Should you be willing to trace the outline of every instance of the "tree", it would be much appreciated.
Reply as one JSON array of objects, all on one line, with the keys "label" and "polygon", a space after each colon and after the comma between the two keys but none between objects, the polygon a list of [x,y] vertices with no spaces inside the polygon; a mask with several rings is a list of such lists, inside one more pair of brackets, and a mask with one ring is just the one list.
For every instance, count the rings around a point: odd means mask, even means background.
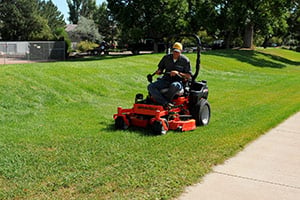
[{"label": "tree", "polygon": [[61,28],[57,28],[54,33],[58,40],[64,40],[66,44],[67,48],[67,52],[71,52],[72,48],[71,45],[71,41],[68,34],[65,29],[66,28],[59,27]]},{"label": "tree", "polygon": [[28,40],[53,40],[54,38],[51,28],[48,25],[48,20],[47,20],[41,16],[37,15],[35,19],[36,21],[36,25],[35,29],[31,30]]},{"label": "tree", "polygon": [[239,14],[242,18],[244,25],[245,30],[244,33],[244,47],[249,48],[253,48],[253,40],[254,34],[259,32],[265,36],[267,40],[271,36],[275,34],[280,32],[284,33],[287,29],[287,14],[289,9],[291,5],[291,0],[259,0],[253,1],[243,0],[236,4],[236,5],[239,10]]},{"label": "tree", "polygon": [[93,17],[96,11],[96,0],[67,0],[67,2],[69,9],[69,21],[73,24],[77,24],[79,20],[80,16],[82,16],[89,19],[93,19]]},{"label": "tree", "polygon": [[98,27],[98,29],[99,33],[103,36],[106,41],[114,41],[114,37],[118,34],[118,31],[117,26],[115,21],[111,15],[111,14],[107,8],[107,4],[108,3],[104,2],[97,8],[97,12],[94,15],[94,20]]},{"label": "tree", "polygon": [[82,2],[82,6],[80,12],[80,16],[82,16],[89,19],[93,19],[94,16],[97,11],[96,0],[83,0]]},{"label": "tree", "polygon": [[99,33],[96,25],[93,20],[88,19],[82,16],[81,15],[79,22],[78,20],[78,25],[74,30],[69,33],[73,38],[77,38],[80,40],[85,40],[93,42],[98,42],[102,41],[102,37]]},{"label": "tree", "polygon": [[296,1],[294,2],[293,2],[289,15],[288,21],[289,29],[288,27],[288,32],[286,36],[289,40],[287,43],[289,45],[294,46],[298,45],[297,51],[299,51],[300,53],[300,3]]},{"label": "tree", "polygon": [[239,9],[237,5],[239,3],[236,1],[225,1],[227,0],[217,1],[215,0],[213,4],[215,9],[215,15],[216,15],[214,24],[218,31],[218,37],[223,37],[224,39],[224,44],[226,48],[230,48],[234,39],[234,38],[238,37],[240,32],[241,32],[241,27],[243,27],[241,16],[239,12]]},{"label": "tree", "polygon": [[63,19],[63,15],[58,11],[57,7],[53,4],[51,0],[47,2],[39,0],[0,0],[0,19],[1,25],[0,34],[3,40],[50,40],[55,38],[54,33],[55,29],[60,27],[64,27],[65,23]]},{"label": "tree", "polygon": [[153,38],[157,40],[161,39],[161,38],[172,34],[185,32],[187,30],[188,24],[185,19],[185,15],[189,12],[188,8],[188,4],[186,0],[176,1],[178,0],[163,0],[165,1],[157,0],[148,1],[138,0],[133,1],[115,0],[107,0],[108,4],[108,8],[114,16],[115,20],[119,23],[122,33],[122,37],[129,42],[136,42],[144,38]]},{"label": "tree", "polygon": [[77,24],[79,19],[80,12],[81,0],[67,0],[67,2],[69,9],[69,19],[70,23],[75,24]]},{"label": "tree", "polygon": [[0,20],[2,23],[2,27],[0,31],[1,32],[1,36],[3,40],[29,40],[46,39],[51,36],[51,32],[46,20],[39,15],[37,7],[38,3],[38,0],[2,0],[0,6]]},{"label": "tree", "polygon": [[190,24],[196,24],[196,29],[199,28],[207,30],[209,34],[213,35],[217,38],[223,38],[227,48],[229,48],[235,39],[242,37],[244,47],[249,48],[253,48],[253,40],[255,34],[263,35],[267,39],[276,34],[284,34],[287,28],[287,15],[290,5],[293,0],[238,0],[204,0],[200,1],[196,0],[189,0],[190,13],[189,14]]},{"label": "tree", "polygon": [[39,14],[49,22],[47,23],[51,30],[55,31],[57,29],[65,26],[64,16],[63,15],[53,3],[52,0],[47,1],[43,0],[38,3],[39,10]]}]

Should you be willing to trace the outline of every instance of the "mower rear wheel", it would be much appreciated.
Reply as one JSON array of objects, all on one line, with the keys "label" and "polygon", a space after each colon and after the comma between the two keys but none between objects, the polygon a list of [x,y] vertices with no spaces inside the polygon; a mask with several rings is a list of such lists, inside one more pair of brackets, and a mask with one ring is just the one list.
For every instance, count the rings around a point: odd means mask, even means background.
[{"label": "mower rear wheel", "polygon": [[167,127],[167,129],[164,128],[163,123],[162,121],[154,121],[153,125],[151,126],[153,126],[153,130],[155,134],[164,135],[167,133],[169,126],[169,124],[167,120],[165,119],[163,120]]},{"label": "mower rear wheel", "polygon": [[115,127],[116,129],[120,129],[123,130],[128,129],[128,126],[125,122],[123,118],[123,117],[120,116],[116,118],[115,121]]},{"label": "mower rear wheel", "polygon": [[194,117],[196,120],[196,125],[201,126],[205,126],[209,124],[211,113],[210,106],[209,102],[205,99],[201,99],[197,105],[196,104],[195,109],[196,113],[195,111]]}]

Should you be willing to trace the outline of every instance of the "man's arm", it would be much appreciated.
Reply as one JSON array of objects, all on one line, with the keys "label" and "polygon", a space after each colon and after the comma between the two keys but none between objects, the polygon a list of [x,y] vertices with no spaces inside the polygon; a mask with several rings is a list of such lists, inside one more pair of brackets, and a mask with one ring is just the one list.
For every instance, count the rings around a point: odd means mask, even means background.
[{"label": "man's arm", "polygon": [[188,58],[182,55],[180,58],[180,65],[184,66],[184,67],[183,71],[179,71],[175,70],[171,71],[170,76],[180,76],[182,79],[189,80],[192,78],[192,74],[190,62]]},{"label": "man's arm", "polygon": [[191,79],[191,74],[187,73],[179,72],[175,70],[174,70],[170,72],[170,76],[176,76],[177,75],[183,78],[183,79],[187,79],[187,80]]},{"label": "man's arm", "polygon": [[155,73],[157,75],[161,75],[163,71],[161,69],[157,69]]}]

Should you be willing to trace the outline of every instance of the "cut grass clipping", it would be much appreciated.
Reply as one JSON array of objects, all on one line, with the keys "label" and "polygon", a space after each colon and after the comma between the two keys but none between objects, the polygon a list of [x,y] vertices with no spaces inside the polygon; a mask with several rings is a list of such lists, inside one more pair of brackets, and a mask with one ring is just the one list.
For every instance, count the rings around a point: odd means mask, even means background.
[{"label": "cut grass clipping", "polygon": [[[210,92],[209,97],[212,113],[211,123],[205,127],[199,127],[193,131],[181,133],[170,131],[164,136],[153,136],[150,130],[134,128],[124,131],[114,130],[113,114],[117,112],[117,107],[132,108],[136,92],[147,94],[147,84],[146,75],[154,71],[163,54],[157,54],[123,57],[106,56],[89,58],[78,61],[8,65],[0,65],[0,199],[168,199],[178,196],[186,186],[197,182],[216,165],[221,163],[244,148],[244,146],[300,109],[300,53],[281,49],[258,49],[254,51],[243,51],[231,50],[203,52],[202,57],[202,65],[198,80],[207,79]],[[195,65],[195,54],[188,54],[193,66]]]}]

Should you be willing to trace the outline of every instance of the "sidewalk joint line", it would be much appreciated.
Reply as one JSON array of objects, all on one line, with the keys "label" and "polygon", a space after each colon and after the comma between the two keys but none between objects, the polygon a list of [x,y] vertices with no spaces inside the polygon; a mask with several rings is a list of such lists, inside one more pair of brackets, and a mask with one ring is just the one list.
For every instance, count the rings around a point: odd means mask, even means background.
[{"label": "sidewalk joint line", "polygon": [[243,179],[249,180],[257,182],[265,183],[275,185],[291,188],[300,190],[300,187],[299,186],[295,186],[279,183],[263,180],[258,179],[254,178],[246,177],[238,175],[231,174],[217,171],[213,171],[213,173],[214,173],[227,176]]},{"label": "sidewalk joint line", "polygon": [[291,130],[280,128],[276,129],[274,129],[274,131],[279,132],[286,132],[296,134],[300,134],[300,132],[298,131]]}]

